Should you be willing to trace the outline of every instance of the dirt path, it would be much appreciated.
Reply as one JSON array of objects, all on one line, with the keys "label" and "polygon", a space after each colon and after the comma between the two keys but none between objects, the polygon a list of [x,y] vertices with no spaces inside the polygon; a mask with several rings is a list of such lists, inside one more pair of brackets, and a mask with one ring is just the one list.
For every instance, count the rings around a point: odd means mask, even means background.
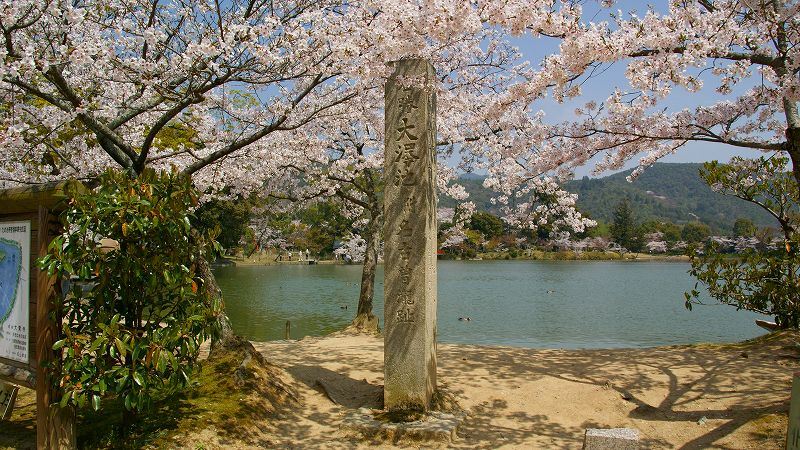
[{"label": "dirt path", "polygon": [[[415,448],[496,449],[580,449],[585,428],[631,427],[640,431],[644,448],[727,449],[781,449],[784,444],[792,372],[800,368],[799,333],[781,333],[740,344],[659,347],[646,349],[600,350],[545,350],[439,344],[438,351],[439,379],[469,414],[459,433],[459,439],[454,443],[368,442],[340,428],[343,416],[362,406],[380,408],[383,378],[383,339],[371,336],[338,335],[294,341],[255,343],[257,349],[284,371],[282,377],[296,388],[301,405],[276,415],[269,415],[242,429],[220,430],[209,426],[170,440],[179,448]],[[25,448],[13,437],[33,424],[30,417],[17,417],[17,422],[0,423],[0,448]]]},{"label": "dirt path", "polygon": [[[783,449],[792,371],[799,367],[795,335],[784,334],[750,343],[731,345],[676,346],[646,349],[561,351],[439,344],[439,377],[469,413],[458,440],[447,448],[581,448],[584,430],[589,427],[630,427],[640,430],[644,448],[682,448]],[[279,420],[272,423],[281,434],[272,439],[274,445],[292,448],[352,448],[359,441],[338,429],[343,415],[360,406],[379,407],[381,394],[383,350],[381,338],[343,335],[319,339],[256,344],[258,349],[293,376],[300,390],[304,407],[285,422]],[[319,386],[320,381],[351,396],[335,406]],[[376,443],[362,443],[365,448],[374,448]]]}]

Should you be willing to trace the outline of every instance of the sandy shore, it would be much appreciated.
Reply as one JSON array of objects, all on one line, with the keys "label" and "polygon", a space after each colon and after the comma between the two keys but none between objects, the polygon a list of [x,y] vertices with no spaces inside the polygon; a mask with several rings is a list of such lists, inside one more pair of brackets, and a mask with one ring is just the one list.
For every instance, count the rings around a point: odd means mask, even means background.
[{"label": "sandy shore", "polygon": [[[344,416],[360,406],[379,407],[383,378],[383,339],[371,336],[334,335],[329,337],[255,344],[270,361],[285,369],[289,381],[297,387],[302,405],[285,417],[271,418],[245,442],[220,441],[213,429],[194,435],[187,448],[202,444],[206,447],[335,448],[440,448],[580,449],[585,428],[632,427],[641,432],[643,448],[724,449],[780,449],[784,444],[792,372],[799,368],[797,334],[784,333],[741,344],[677,346],[643,349],[602,350],[545,350],[439,344],[439,378],[469,414],[454,443],[367,442],[339,428]],[[336,404],[320,389],[320,380],[346,399]]]},{"label": "sandy shore", "polygon": [[[277,368],[276,373],[297,392],[298,406],[257,417],[255,423],[223,430],[198,422],[189,435],[171,437],[169,448],[234,448],[346,449],[398,448],[511,449],[581,449],[585,428],[631,427],[641,432],[642,448],[721,449],[784,449],[792,372],[800,368],[800,333],[782,332],[739,344],[676,346],[642,349],[598,350],[549,350],[440,344],[438,348],[438,377],[445,390],[453,394],[467,415],[454,443],[369,441],[340,427],[345,416],[360,407],[380,408],[383,378],[383,343],[381,337],[343,334],[301,340],[253,343]],[[10,423],[0,423],[0,448],[27,448],[32,444],[21,437],[32,432],[32,417],[15,418]],[[30,417],[33,399],[31,392],[18,403]]]}]

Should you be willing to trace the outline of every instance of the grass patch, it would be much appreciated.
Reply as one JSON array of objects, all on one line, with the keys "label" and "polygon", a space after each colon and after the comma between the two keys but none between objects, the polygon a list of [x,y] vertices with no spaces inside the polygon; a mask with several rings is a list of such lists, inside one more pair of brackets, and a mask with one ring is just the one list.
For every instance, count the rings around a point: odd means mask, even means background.
[{"label": "grass patch", "polygon": [[786,436],[786,432],[788,424],[788,418],[786,414],[766,414],[749,422],[750,427],[752,427],[751,435],[758,440],[769,442],[784,443]]},{"label": "grass patch", "polygon": [[[175,437],[193,430],[198,430],[225,422],[236,416],[241,407],[239,401],[241,393],[237,390],[229,390],[222,382],[217,388],[215,380],[226,376],[219,371],[226,369],[226,365],[207,364],[203,365],[202,370],[193,377],[192,385],[182,392],[169,395],[156,396],[152,410],[140,414],[136,423],[128,430],[122,430],[122,403],[113,398],[104,399],[102,409],[96,412],[90,408],[78,409],[78,432],[77,439],[79,448],[95,449],[108,448],[131,449],[151,446],[160,447],[164,446]],[[248,421],[248,415],[241,415],[241,421]]]},{"label": "grass patch", "polygon": [[296,396],[281,379],[282,375],[278,370],[264,361],[260,354],[249,353],[244,346],[253,346],[248,342],[243,340],[235,346],[213,354],[210,358],[202,363],[200,370],[193,375],[191,386],[179,393],[157,396],[150,411],[140,414],[136,424],[124,434],[122,428],[122,403],[112,398],[104,399],[103,408],[98,412],[86,407],[78,411],[78,448],[101,449],[167,448],[187,443],[193,434],[213,426],[220,435],[242,442],[257,442],[257,435],[255,423],[272,414],[276,414],[281,407],[295,402]]},{"label": "grass patch", "polygon": [[0,449],[36,449],[36,398],[35,391],[29,388],[21,387],[17,396],[10,420],[6,421],[0,421]]},{"label": "grass patch", "polygon": [[738,342],[730,343],[704,343],[688,344],[688,347],[699,349],[722,350],[757,350],[771,352],[780,351],[788,355],[793,355],[800,359],[800,330],[792,329],[784,330],[772,331],[756,337]]}]

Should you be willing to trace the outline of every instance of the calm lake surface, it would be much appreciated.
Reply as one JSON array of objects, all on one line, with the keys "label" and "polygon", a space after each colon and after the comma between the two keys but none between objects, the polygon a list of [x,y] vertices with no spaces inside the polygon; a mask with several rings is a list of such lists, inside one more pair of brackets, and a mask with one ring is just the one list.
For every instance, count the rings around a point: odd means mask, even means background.
[{"label": "calm lake surface", "polygon": [[[730,342],[754,337],[765,332],[754,324],[754,319],[765,317],[723,305],[695,306],[691,312],[684,308],[683,292],[694,288],[694,279],[687,274],[689,264],[668,262],[553,261],[438,261],[438,334],[440,342],[547,348],[599,348],[636,347],[703,342]],[[350,265],[285,266],[228,267],[217,269],[215,273],[226,300],[226,307],[235,331],[251,340],[261,341],[283,339],[286,319],[291,321],[291,339],[322,335],[344,328],[355,315],[362,266]],[[375,313],[383,323],[383,271],[379,265],[376,280]],[[459,317],[470,317],[471,321],[458,321]]]}]

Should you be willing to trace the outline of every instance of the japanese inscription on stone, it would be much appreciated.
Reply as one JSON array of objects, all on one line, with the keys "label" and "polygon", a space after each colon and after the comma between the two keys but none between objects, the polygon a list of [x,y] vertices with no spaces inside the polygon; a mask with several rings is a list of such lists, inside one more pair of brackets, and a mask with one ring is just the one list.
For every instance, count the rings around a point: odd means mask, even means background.
[{"label": "japanese inscription on stone", "polygon": [[410,59],[394,63],[395,72],[386,85],[385,182],[385,253],[385,294],[385,377],[384,402],[387,409],[410,408],[427,408],[435,385],[436,273],[435,114],[435,76],[432,66],[426,60]]}]

